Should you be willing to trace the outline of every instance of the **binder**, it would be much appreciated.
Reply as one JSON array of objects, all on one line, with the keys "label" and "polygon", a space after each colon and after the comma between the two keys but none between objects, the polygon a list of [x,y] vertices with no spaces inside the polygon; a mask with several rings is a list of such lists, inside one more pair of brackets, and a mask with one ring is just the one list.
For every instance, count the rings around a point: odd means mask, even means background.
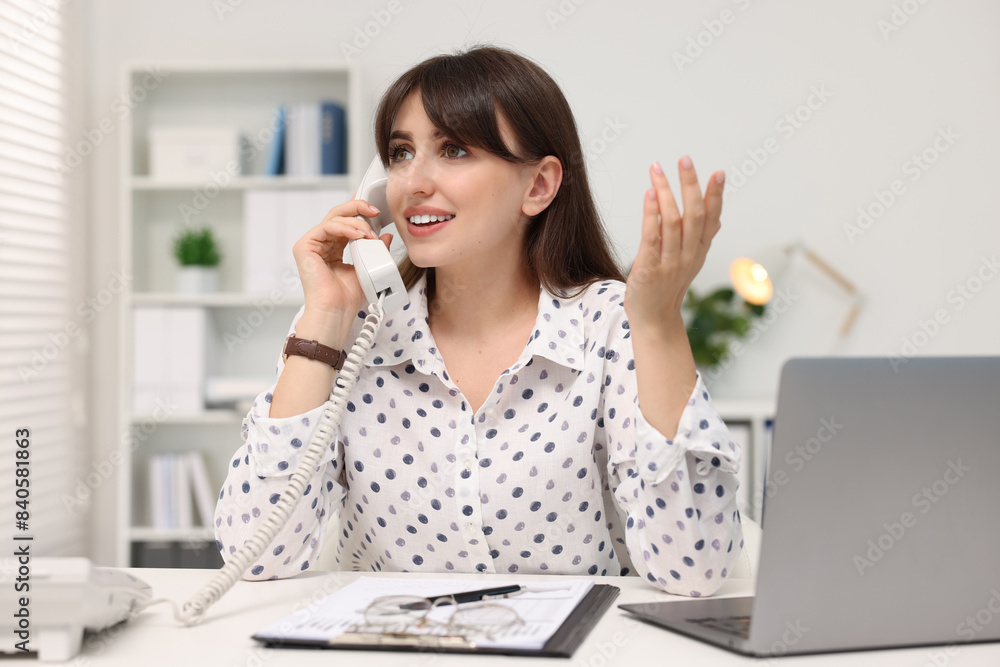
[{"label": "binder", "polygon": [[322,124],[321,137],[321,173],[325,175],[346,173],[346,132],[345,111],[343,107],[335,102],[322,102],[321,107],[321,120]]},{"label": "binder", "polygon": [[512,647],[488,647],[476,646],[475,641],[456,635],[412,635],[365,633],[345,633],[328,640],[297,639],[285,636],[270,637],[257,633],[251,637],[271,648],[303,648],[359,650],[406,651],[433,652],[570,658],[621,592],[618,587],[605,584],[595,584],[541,649]]}]

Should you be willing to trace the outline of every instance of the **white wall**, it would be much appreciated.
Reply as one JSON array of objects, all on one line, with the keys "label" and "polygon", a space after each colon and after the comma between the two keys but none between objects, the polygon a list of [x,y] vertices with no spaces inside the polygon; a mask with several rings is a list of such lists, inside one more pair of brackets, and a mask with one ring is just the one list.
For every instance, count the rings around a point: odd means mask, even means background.
[{"label": "white wall", "polygon": [[[510,46],[541,63],[561,85],[574,108],[583,140],[594,148],[590,168],[600,206],[626,265],[636,251],[648,163],[661,159],[676,185],[676,159],[690,153],[703,180],[715,169],[725,168],[731,185],[747,156],[773,138],[778,150],[725,201],[722,229],[695,286],[708,289],[725,283],[729,261],[763,246],[801,238],[860,287],[867,299],[854,331],[837,352],[861,355],[900,354],[903,342],[941,309],[945,322],[920,351],[925,354],[1000,354],[1000,279],[984,282],[975,298],[959,307],[954,286],[975,279],[984,257],[996,257],[1000,243],[995,187],[1000,115],[1000,5],[986,0],[919,3],[915,0],[845,0],[835,3],[714,0],[710,3],[507,0],[503,2],[258,0],[88,0],[89,42],[88,129],[111,116],[122,61],[339,60],[376,13],[392,18],[358,54],[368,122],[380,92],[392,78],[425,57],[478,41]],[[714,384],[715,396],[774,395],[780,363],[791,354],[829,354],[847,302],[815,273],[802,269],[791,291],[800,297]],[[119,134],[112,133],[87,160],[91,196],[90,283],[104,286],[119,267],[117,232]],[[120,440],[114,416],[117,314],[109,310],[94,322],[92,336],[96,374],[92,405],[95,457],[105,457]],[[844,228],[897,178],[906,190],[870,228],[850,242]],[[916,181],[903,164],[930,147],[942,127],[959,137]],[[105,484],[96,496],[94,530],[98,536],[112,525],[115,491]],[[817,88],[831,93],[824,103],[814,96],[809,118],[792,134],[780,120],[807,102]],[[674,59],[699,37],[706,45],[692,63],[679,68]],[[109,563],[111,543],[98,538],[92,557]],[[891,23],[894,12],[901,27],[883,37],[878,22]]]}]

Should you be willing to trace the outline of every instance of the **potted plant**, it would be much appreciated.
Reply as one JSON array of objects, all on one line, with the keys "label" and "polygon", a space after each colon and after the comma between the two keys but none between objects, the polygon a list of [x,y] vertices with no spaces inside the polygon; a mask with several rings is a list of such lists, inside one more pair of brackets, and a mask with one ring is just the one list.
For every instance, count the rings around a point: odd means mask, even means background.
[{"label": "potted plant", "polygon": [[751,329],[752,320],[762,316],[765,311],[764,305],[755,305],[735,296],[734,289],[723,287],[701,298],[692,288],[688,290],[683,307],[688,337],[696,365],[708,377],[718,376],[717,368],[730,365],[727,361],[731,343],[747,336]]},{"label": "potted plant", "polygon": [[219,273],[218,268],[221,258],[221,253],[216,240],[210,228],[205,227],[200,229],[188,228],[184,229],[175,237],[173,249],[175,257],[179,265],[176,282],[177,291],[183,293],[204,293],[217,291],[219,284]]}]

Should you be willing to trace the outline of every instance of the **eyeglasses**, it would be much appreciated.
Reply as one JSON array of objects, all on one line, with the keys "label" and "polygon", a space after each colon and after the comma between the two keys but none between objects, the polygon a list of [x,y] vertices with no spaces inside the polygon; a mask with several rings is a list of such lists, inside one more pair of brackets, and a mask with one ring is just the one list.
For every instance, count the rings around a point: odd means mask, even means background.
[{"label": "eyeglasses", "polygon": [[444,597],[433,600],[417,596],[400,596],[376,597],[363,612],[366,625],[377,627],[380,633],[407,634],[454,634],[484,637],[493,640],[497,634],[525,623],[513,608],[500,604],[487,601],[457,604],[453,597]]}]

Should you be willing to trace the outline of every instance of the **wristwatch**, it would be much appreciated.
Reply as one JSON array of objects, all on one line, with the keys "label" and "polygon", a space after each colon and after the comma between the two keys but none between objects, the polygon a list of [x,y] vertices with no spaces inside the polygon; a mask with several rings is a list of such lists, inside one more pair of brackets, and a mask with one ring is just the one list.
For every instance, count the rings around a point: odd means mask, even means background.
[{"label": "wristwatch", "polygon": [[286,338],[282,359],[287,362],[287,356],[302,356],[324,362],[338,371],[343,367],[344,356],[340,351],[319,343],[318,341],[298,338],[293,333]]}]

